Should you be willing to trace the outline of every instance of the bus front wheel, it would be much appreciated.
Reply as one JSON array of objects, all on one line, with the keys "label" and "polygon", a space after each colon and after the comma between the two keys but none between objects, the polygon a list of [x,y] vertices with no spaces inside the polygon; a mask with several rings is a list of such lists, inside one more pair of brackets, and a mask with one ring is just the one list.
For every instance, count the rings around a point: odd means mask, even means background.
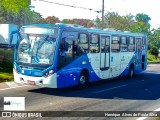
[{"label": "bus front wheel", "polygon": [[79,84],[78,82],[78,88],[80,88],[81,89],[86,87],[88,82],[88,81],[87,77],[88,79],[87,74],[86,72],[82,72],[79,77],[79,82],[78,80]]}]

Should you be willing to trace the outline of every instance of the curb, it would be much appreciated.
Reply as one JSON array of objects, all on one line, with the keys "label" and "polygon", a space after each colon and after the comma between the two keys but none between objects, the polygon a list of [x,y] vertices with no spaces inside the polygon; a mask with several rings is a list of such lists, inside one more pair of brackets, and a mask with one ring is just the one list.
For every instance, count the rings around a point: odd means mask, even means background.
[{"label": "curb", "polygon": [[160,64],[160,62],[147,62],[147,64]]}]

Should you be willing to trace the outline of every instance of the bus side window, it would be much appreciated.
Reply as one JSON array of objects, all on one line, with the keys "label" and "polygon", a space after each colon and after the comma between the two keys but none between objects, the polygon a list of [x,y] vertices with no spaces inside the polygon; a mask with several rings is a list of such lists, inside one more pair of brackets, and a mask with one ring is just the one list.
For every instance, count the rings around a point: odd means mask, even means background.
[{"label": "bus side window", "polygon": [[142,49],[146,49],[146,38],[143,37],[142,40]]},{"label": "bus side window", "polygon": [[120,50],[120,45],[119,42],[120,44],[119,37],[117,36],[112,36],[111,48],[112,52],[119,52]]},{"label": "bus side window", "polygon": [[77,49],[79,50],[77,50],[79,54],[86,53],[88,53],[89,46],[88,41],[88,35],[83,33],[80,33],[79,35],[78,48]]},{"label": "bus side window", "polygon": [[110,50],[110,38],[105,36],[101,36],[101,52],[103,53],[111,51]]},{"label": "bus side window", "polygon": [[121,52],[127,52],[128,51],[127,44],[127,37],[125,36],[121,36],[121,42],[120,46]]},{"label": "bus side window", "polygon": [[90,39],[90,52],[93,53],[98,53],[99,51],[99,35],[97,34],[91,34]]},{"label": "bus side window", "polygon": [[128,51],[131,52],[135,51],[135,38],[133,37],[128,37]]},{"label": "bus side window", "polygon": [[141,49],[141,44],[142,38],[136,38],[136,52],[140,51]]}]

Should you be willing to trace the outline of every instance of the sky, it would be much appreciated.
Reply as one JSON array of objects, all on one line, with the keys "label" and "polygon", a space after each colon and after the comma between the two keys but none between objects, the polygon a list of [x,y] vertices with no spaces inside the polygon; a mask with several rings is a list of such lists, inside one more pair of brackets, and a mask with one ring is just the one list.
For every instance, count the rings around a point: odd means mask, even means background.
[{"label": "sky", "polygon": [[[74,8],[65,6],[58,5],[51,3],[44,2],[41,0],[31,0],[31,6],[33,6],[35,7],[31,9],[39,13],[45,18],[49,16],[55,16],[59,18],[60,20],[67,19],[79,18],[90,19],[92,20],[98,17],[100,18],[102,13],[98,13],[94,11],[97,11],[102,10],[102,0],[45,0],[43,1],[48,1],[58,3],[67,5],[71,5],[79,7],[90,8],[94,10],[87,10],[78,8]],[[158,28],[159,25],[160,27],[160,0],[104,0],[105,9],[105,13],[110,12],[118,12],[119,15],[123,15],[130,14],[135,15],[139,13],[143,13],[148,15],[151,19],[150,23],[152,28]]]}]

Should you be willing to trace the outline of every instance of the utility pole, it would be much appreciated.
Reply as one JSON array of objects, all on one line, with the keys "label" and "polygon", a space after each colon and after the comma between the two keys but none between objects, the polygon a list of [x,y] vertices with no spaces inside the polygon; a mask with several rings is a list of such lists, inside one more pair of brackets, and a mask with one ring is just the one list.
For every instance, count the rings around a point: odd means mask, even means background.
[{"label": "utility pole", "polygon": [[104,0],[102,0],[102,28],[104,28]]}]

